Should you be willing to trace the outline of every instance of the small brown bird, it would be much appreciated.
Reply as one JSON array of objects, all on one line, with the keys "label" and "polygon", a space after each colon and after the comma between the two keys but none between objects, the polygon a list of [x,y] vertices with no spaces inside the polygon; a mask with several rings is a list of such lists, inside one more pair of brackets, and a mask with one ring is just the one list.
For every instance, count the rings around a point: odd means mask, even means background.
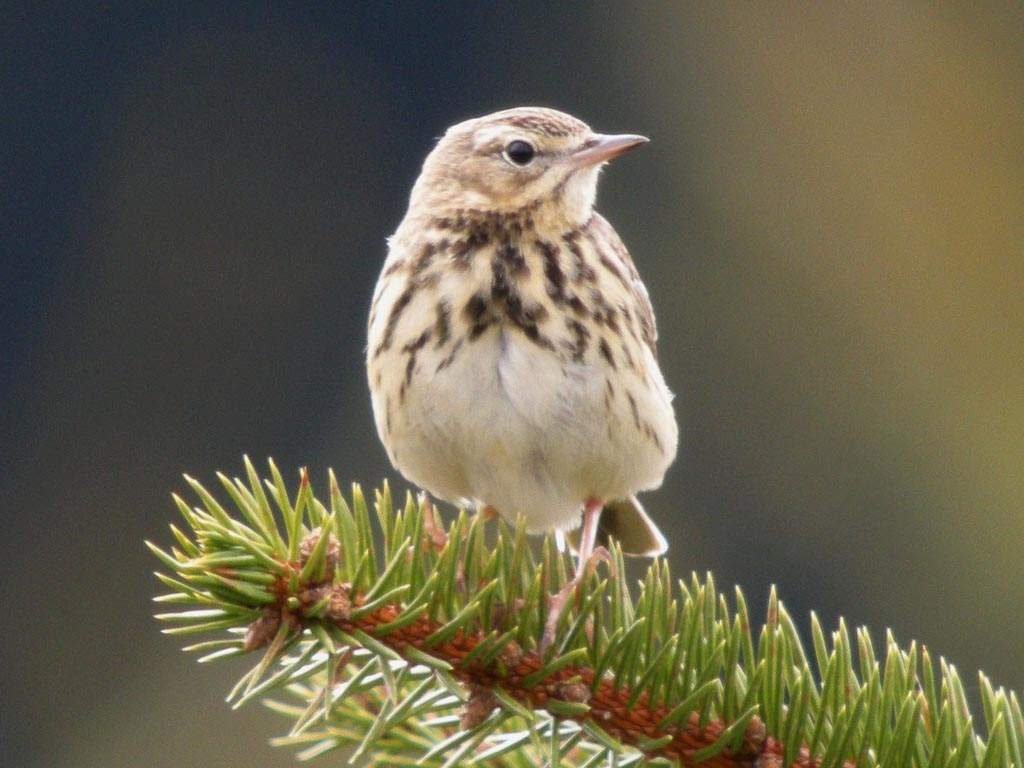
[{"label": "small brown bird", "polygon": [[376,288],[369,319],[368,374],[377,429],[392,461],[407,479],[443,500],[491,508],[511,521],[522,515],[530,532],[568,531],[579,526],[577,579],[592,555],[599,529],[617,538],[629,554],[655,555],[665,551],[666,541],[634,497],[635,492],[659,486],[676,453],[677,429],[670,394],[657,364],[655,322],[647,292],[624,245],[608,222],[593,210],[599,170],[607,161],[648,141],[639,135],[599,135],[578,119],[554,110],[530,107],[506,110],[451,126],[427,158],[412,191],[408,212],[389,242],[389,253]]}]

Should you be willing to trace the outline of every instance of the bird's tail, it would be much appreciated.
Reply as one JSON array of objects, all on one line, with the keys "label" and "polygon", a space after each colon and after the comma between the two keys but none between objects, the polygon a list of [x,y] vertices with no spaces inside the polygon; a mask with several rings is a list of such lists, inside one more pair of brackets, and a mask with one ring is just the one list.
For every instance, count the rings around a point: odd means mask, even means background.
[{"label": "bird's tail", "polygon": [[[656,524],[647,514],[635,496],[606,503],[599,520],[597,544],[607,546],[610,537],[618,541],[625,555],[643,557],[655,557],[665,553],[668,548],[668,543]],[[576,552],[581,530],[578,528],[565,534],[569,546]]]}]

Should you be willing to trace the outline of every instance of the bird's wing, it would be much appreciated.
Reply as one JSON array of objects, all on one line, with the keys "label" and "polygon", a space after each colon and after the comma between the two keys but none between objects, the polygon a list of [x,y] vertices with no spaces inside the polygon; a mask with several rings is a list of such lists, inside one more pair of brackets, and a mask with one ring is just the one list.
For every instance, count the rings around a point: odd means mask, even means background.
[{"label": "bird's wing", "polygon": [[657,359],[657,326],[650,297],[630,254],[615,230],[601,215],[594,212],[592,222],[597,234],[608,247],[621,268],[620,277],[629,284],[635,311],[640,322],[642,337],[655,359]]}]

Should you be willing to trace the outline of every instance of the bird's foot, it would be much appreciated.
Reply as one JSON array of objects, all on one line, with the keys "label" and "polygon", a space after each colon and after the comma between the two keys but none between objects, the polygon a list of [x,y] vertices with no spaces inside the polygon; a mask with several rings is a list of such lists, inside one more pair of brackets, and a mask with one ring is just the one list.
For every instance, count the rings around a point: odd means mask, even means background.
[{"label": "bird's foot", "polygon": [[429,495],[421,492],[419,501],[423,514],[423,532],[429,544],[437,551],[442,550],[447,543],[448,537],[438,512]]},{"label": "bird's foot", "polygon": [[575,578],[568,582],[556,593],[548,598],[548,609],[540,644],[540,651],[542,655],[553,645],[558,624],[565,607],[575,591],[579,581]]},{"label": "bird's foot", "polygon": [[587,559],[577,564],[577,569],[573,578],[569,581],[556,593],[548,598],[548,609],[540,644],[540,651],[542,655],[554,644],[556,632],[562,615],[571,598],[575,595],[577,589],[587,578],[592,568],[596,570],[598,564],[602,562],[608,565],[610,571],[614,572],[614,562],[609,552],[605,547],[595,547]]},{"label": "bird's foot", "polygon": [[593,550],[586,563],[583,564],[583,574],[587,574],[592,567],[596,571],[597,565],[602,562],[606,564],[611,575],[615,576],[615,563],[608,549],[603,546],[596,546]]}]

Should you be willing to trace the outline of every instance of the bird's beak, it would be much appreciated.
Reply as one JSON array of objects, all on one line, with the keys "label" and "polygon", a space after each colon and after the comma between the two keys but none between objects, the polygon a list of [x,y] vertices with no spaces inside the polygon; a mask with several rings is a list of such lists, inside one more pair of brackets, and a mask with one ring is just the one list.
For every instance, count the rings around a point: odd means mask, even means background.
[{"label": "bird's beak", "polygon": [[632,134],[613,135],[595,134],[581,148],[569,155],[568,160],[574,167],[581,168],[606,162],[649,141],[646,137]]}]

